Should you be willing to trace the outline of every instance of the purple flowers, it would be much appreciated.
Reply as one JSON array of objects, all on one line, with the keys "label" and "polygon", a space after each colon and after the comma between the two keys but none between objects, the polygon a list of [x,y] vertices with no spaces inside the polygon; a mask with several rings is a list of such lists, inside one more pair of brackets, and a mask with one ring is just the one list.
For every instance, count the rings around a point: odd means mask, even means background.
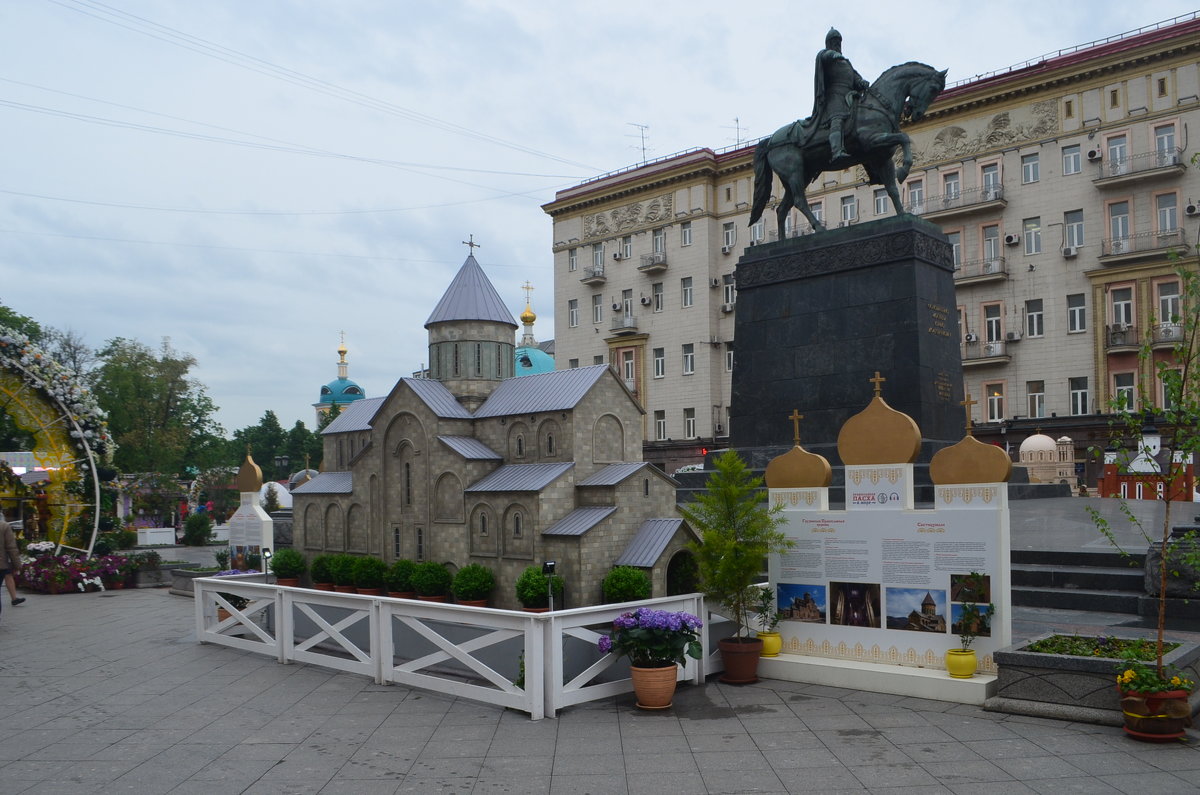
[{"label": "purple flowers", "polygon": [[640,609],[622,614],[613,620],[613,632],[611,637],[601,637],[598,642],[599,651],[604,654],[612,653],[628,656],[632,664],[638,667],[663,667],[684,663],[687,656],[698,660],[702,654],[697,632],[703,626],[700,618],[685,612],[672,612],[647,608]]}]

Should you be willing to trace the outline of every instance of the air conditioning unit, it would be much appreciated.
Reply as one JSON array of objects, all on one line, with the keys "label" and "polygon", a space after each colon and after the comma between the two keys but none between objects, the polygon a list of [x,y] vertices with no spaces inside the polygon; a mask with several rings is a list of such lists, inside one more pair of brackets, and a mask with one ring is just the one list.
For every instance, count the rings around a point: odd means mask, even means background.
[{"label": "air conditioning unit", "polygon": [[1010,331],[1006,333],[1006,340],[1009,342],[1019,342],[1021,339],[1021,333],[1014,331]]},{"label": "air conditioning unit", "polygon": [[978,341],[978,335],[974,333],[967,333],[964,338],[967,343],[973,343]]},{"label": "air conditioning unit", "polygon": [[651,305],[652,301],[651,297],[644,296],[639,300],[643,306],[647,306]]},{"label": "air conditioning unit", "polygon": [[714,430],[715,435],[723,435],[724,431],[723,425],[717,424]]},{"label": "air conditioning unit", "polygon": [[1113,239],[1111,242],[1111,254],[1123,254],[1128,250],[1129,242],[1124,239]]},{"label": "air conditioning unit", "polygon": [[1004,238],[1005,244],[1009,246],[1014,246],[1019,244],[1021,240],[1021,234],[1007,234]]},{"label": "air conditioning unit", "polygon": [[1200,214],[1200,206],[1194,203],[1190,203],[1185,206],[1185,215],[1190,216],[1195,216]]},{"label": "air conditioning unit", "polygon": [[731,253],[734,247],[730,245],[726,245],[721,248],[722,254],[727,255]]},{"label": "air conditioning unit", "polygon": [[721,306],[721,311],[726,314],[734,312],[734,303],[723,303]]},{"label": "air conditioning unit", "polygon": [[983,265],[983,273],[988,274],[1000,273],[1001,269],[999,260],[986,260]]},{"label": "air conditioning unit", "polygon": [[718,278],[711,278],[710,281],[710,288],[717,288],[721,286],[721,280]]},{"label": "air conditioning unit", "polygon": [[1099,161],[1103,159],[1103,151],[1099,148],[1089,149],[1086,156],[1088,161],[1095,162]]},{"label": "air conditioning unit", "polygon": [[1003,345],[998,342],[990,342],[985,345],[985,355],[992,356],[1003,355]]},{"label": "air conditioning unit", "polygon": [[997,200],[1000,195],[1000,189],[993,187],[983,189],[983,201],[990,201]]},{"label": "air conditioning unit", "polygon": [[613,311],[616,312],[621,310],[622,308],[622,304],[620,303],[614,302],[611,306]]},{"label": "air conditioning unit", "polygon": [[614,261],[619,261],[624,258],[620,252],[615,252],[614,251],[613,256]]},{"label": "air conditioning unit", "polygon": [[1062,249],[1062,255],[1066,258],[1073,258],[1078,255],[1078,251],[1077,247],[1073,246],[1067,246]]}]

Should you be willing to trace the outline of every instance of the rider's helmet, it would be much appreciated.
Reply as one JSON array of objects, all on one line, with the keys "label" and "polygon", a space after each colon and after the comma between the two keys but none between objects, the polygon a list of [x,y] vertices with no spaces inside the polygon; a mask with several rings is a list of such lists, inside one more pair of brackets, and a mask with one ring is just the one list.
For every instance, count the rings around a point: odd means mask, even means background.
[{"label": "rider's helmet", "polygon": [[[825,39],[826,48],[839,49],[842,42],[842,36],[839,31],[831,27]],[[833,46],[836,41],[837,47]]]}]

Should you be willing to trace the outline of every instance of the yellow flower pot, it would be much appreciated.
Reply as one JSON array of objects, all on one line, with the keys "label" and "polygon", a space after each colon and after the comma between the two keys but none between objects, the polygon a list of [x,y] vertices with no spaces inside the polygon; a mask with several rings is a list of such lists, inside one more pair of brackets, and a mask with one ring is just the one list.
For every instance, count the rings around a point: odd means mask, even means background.
[{"label": "yellow flower pot", "polygon": [[778,655],[782,648],[782,639],[780,633],[776,632],[758,632],[757,637],[763,641],[763,647],[761,653],[761,657],[774,657]]},{"label": "yellow flower pot", "polygon": [[977,664],[977,659],[975,651],[971,649],[952,649],[947,651],[945,655],[946,667],[950,676],[956,678],[972,678],[976,672]]}]

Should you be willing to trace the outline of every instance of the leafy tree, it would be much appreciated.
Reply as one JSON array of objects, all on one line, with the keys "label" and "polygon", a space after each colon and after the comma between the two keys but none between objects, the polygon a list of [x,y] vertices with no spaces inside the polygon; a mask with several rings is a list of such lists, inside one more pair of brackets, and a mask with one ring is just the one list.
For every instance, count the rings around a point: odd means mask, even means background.
[{"label": "leafy tree", "polygon": [[31,317],[21,314],[3,304],[0,304],[0,325],[21,333],[36,343],[42,344],[44,332],[41,325]]},{"label": "leafy tree", "polygon": [[320,434],[308,430],[302,421],[297,420],[294,426],[287,433],[287,438],[285,449],[290,461],[290,469],[294,472],[305,466],[306,458],[309,464],[314,468],[318,467],[323,455],[323,444]]},{"label": "leafy tree", "polygon": [[330,406],[329,410],[320,415],[316,430],[318,434],[322,431],[343,412],[339,404],[334,403]]},{"label": "leafy tree", "polygon": [[[268,409],[257,424],[234,432],[233,439],[229,444],[229,457],[240,461],[248,448],[254,460],[263,471],[265,480],[279,480],[288,477],[287,468],[276,467],[274,462],[275,456],[286,453],[287,435],[282,428],[274,411]],[[288,467],[293,466],[290,461]]]}]

